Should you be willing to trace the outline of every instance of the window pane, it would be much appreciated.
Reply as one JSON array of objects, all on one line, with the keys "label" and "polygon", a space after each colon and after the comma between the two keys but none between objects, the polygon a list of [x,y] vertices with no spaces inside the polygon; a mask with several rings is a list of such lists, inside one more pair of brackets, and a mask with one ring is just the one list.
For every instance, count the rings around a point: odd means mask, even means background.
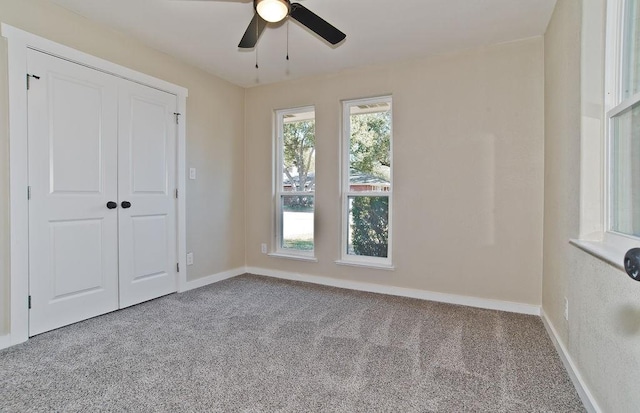
[{"label": "window pane", "polygon": [[283,118],[283,138],[282,157],[283,163],[282,167],[283,177],[282,176],[283,191],[315,191],[315,127],[314,112],[303,112],[305,113],[286,114]]},{"label": "window pane", "polygon": [[351,255],[355,255],[386,258],[388,254],[389,214],[389,198],[386,196],[378,196],[374,197],[364,196],[349,196],[348,201],[349,221],[347,253]]},{"label": "window pane", "polygon": [[613,137],[611,149],[611,183],[612,187],[611,196],[611,204],[612,230],[626,234],[640,236],[640,102],[612,119],[613,125]]},{"label": "window pane", "polygon": [[282,243],[281,248],[285,249],[301,251],[312,251],[314,248],[314,196],[298,196],[284,195],[281,197],[282,217],[281,221],[282,225]]},{"label": "window pane", "polygon": [[371,104],[354,105],[350,107],[350,138],[349,169],[349,191],[389,191],[391,186],[391,158],[390,154],[391,132],[391,105],[385,101]]},{"label": "window pane", "polygon": [[622,77],[622,90],[623,100],[640,91],[640,13],[639,0],[627,0],[625,8],[623,48]]}]

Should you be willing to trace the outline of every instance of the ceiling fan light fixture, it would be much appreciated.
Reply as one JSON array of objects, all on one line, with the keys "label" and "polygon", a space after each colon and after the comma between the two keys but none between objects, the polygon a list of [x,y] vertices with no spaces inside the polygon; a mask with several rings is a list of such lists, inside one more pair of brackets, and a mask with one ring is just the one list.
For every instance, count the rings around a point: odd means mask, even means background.
[{"label": "ceiling fan light fixture", "polygon": [[259,15],[265,20],[273,23],[278,22],[282,20],[289,14],[290,10],[290,2],[286,0],[256,0],[256,10]]}]

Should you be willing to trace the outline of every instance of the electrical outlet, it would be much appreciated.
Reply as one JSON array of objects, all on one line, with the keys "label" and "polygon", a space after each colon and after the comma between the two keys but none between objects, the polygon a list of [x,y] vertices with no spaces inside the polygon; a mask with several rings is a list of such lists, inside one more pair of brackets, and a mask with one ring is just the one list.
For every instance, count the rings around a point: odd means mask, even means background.
[{"label": "electrical outlet", "polygon": [[194,261],[194,256],[193,252],[191,252],[187,254],[187,260],[186,258],[187,264],[188,265],[193,265]]},{"label": "electrical outlet", "polygon": [[266,243],[262,243],[261,246],[261,252],[264,254],[268,253],[267,252],[267,245]]},{"label": "electrical outlet", "polygon": [[569,303],[567,297],[564,297],[564,317],[568,322],[569,316]]},{"label": "electrical outlet", "polygon": [[189,171],[189,179],[194,180],[196,179],[196,168],[190,168]]}]

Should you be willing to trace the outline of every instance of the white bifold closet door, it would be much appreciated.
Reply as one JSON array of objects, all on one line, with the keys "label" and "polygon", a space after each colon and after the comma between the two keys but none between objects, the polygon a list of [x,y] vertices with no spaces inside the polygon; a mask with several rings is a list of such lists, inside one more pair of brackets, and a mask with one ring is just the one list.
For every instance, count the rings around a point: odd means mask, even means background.
[{"label": "white bifold closet door", "polygon": [[130,82],[126,82],[128,87],[120,89],[119,108],[118,195],[119,203],[119,265],[120,307],[125,307],[174,292],[177,288],[176,279],[177,266],[175,174],[176,156],[176,96]]},{"label": "white bifold closet door", "polygon": [[28,72],[40,78],[31,78],[28,92],[29,205],[29,284],[31,307],[29,314],[29,334],[33,335],[176,291],[176,209],[175,198],[176,132],[174,120],[176,96],[36,51],[28,51]]}]

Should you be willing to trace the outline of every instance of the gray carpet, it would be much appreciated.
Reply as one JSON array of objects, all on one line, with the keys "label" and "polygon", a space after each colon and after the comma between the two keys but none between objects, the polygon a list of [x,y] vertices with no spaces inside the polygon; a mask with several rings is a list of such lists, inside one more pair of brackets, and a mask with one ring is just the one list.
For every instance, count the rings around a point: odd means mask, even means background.
[{"label": "gray carpet", "polygon": [[24,344],[0,351],[0,411],[125,411],[316,412],[583,412],[581,403],[538,317],[528,316],[310,285],[246,275],[182,294],[171,295],[34,337]]}]

